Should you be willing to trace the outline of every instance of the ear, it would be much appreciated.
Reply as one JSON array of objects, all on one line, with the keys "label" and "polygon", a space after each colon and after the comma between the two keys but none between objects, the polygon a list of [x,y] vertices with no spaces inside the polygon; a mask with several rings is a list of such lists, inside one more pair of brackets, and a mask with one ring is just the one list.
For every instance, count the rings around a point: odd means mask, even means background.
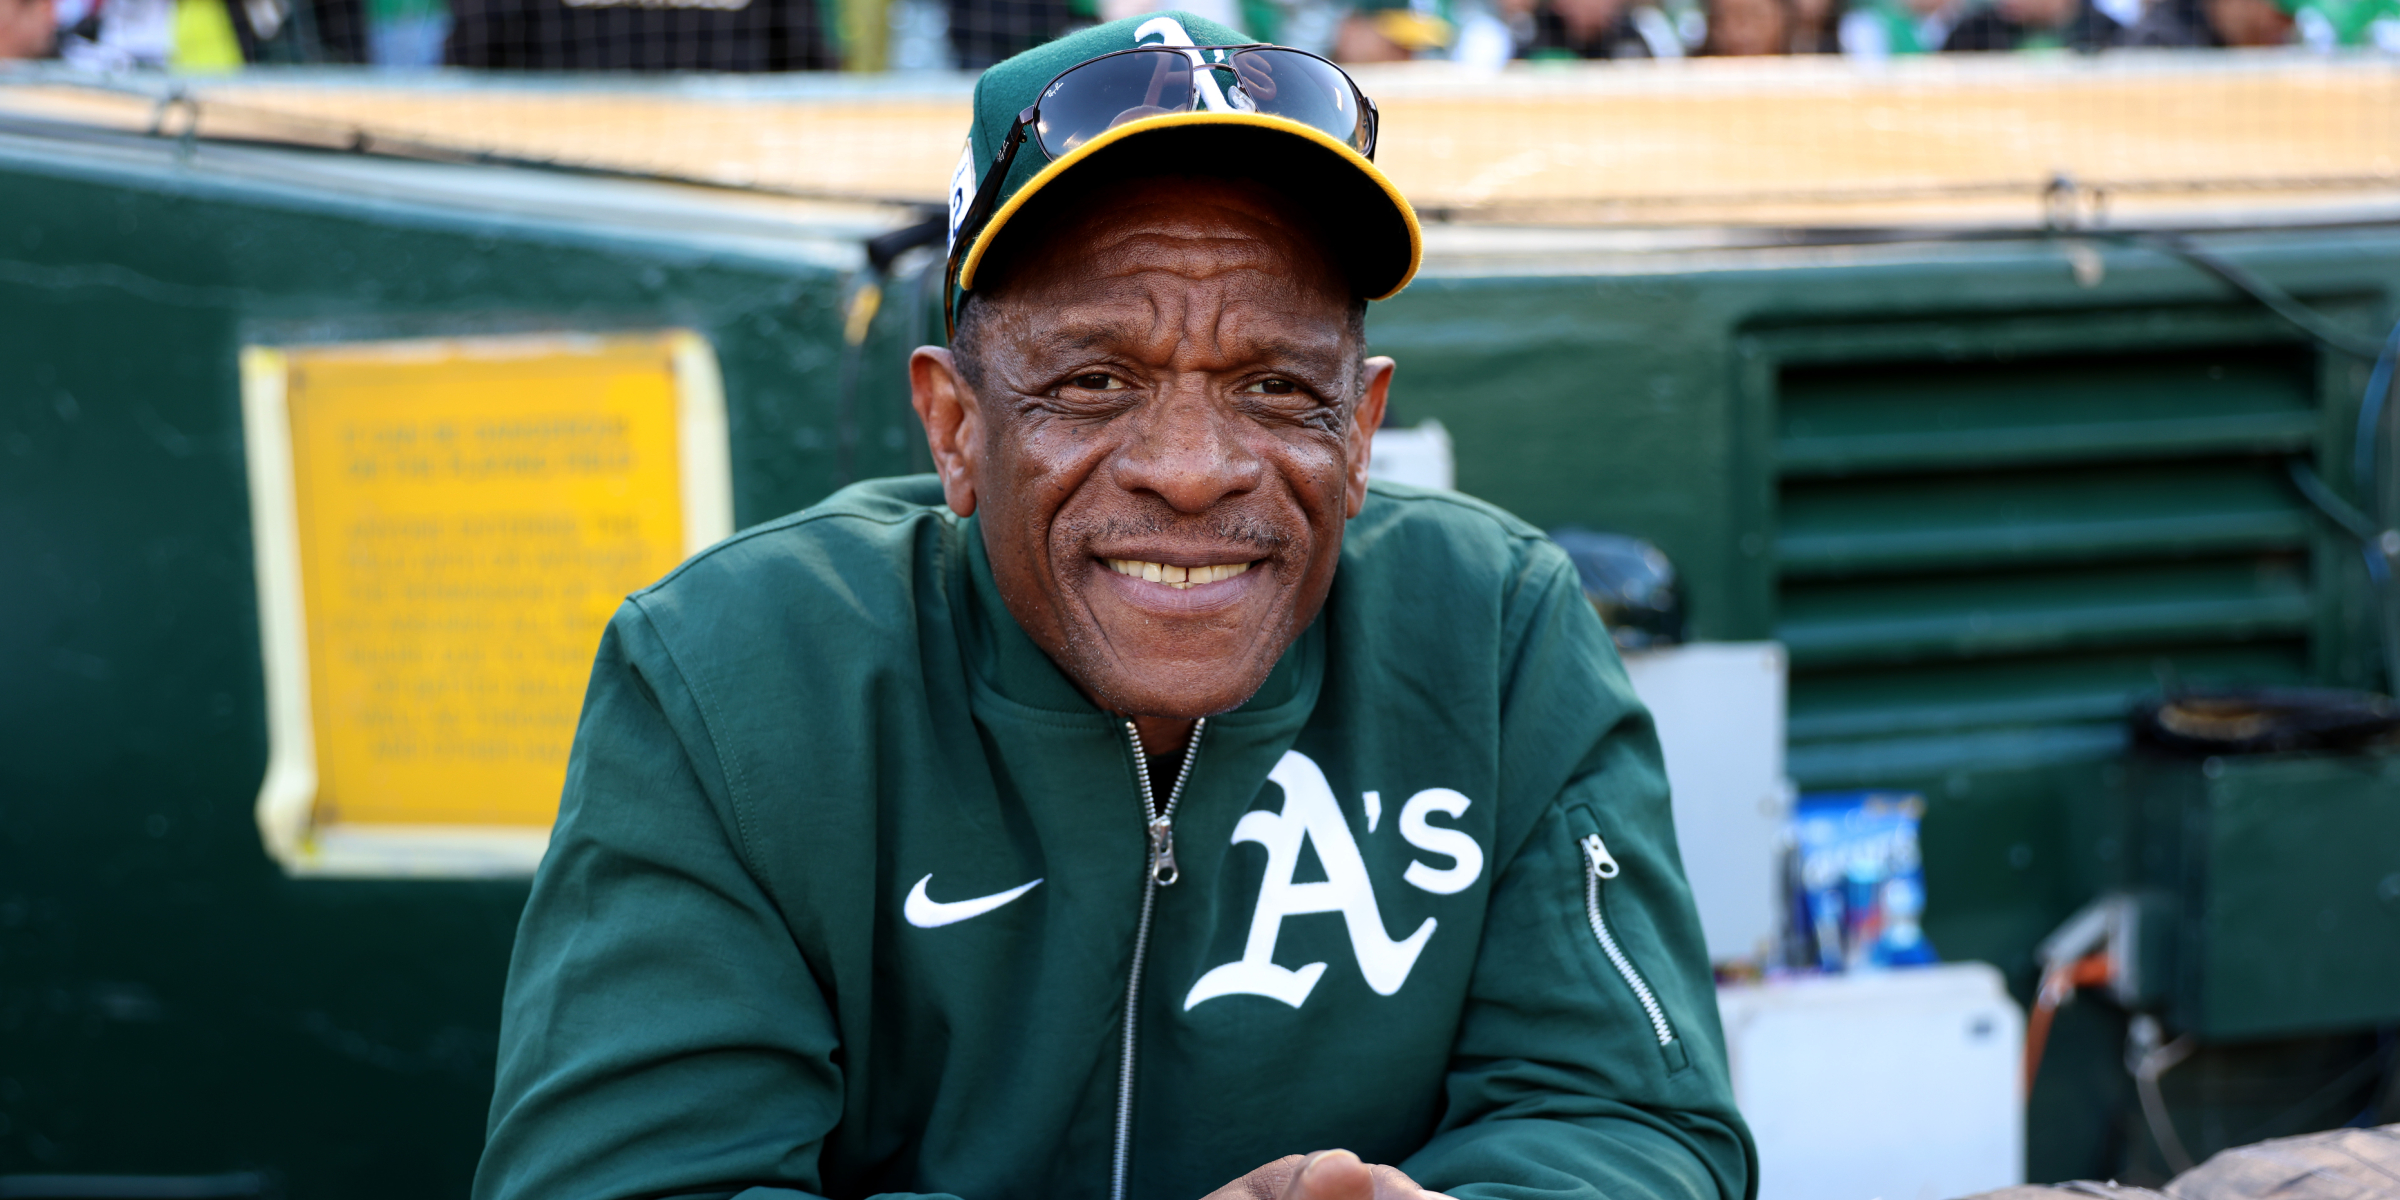
[{"label": "ear", "polygon": [[983,440],[983,424],[976,395],[958,370],[951,350],[928,346],[915,349],[909,363],[913,407],[920,418],[947,503],[960,517],[972,516],[977,506],[977,471]]},{"label": "ear", "polygon": [[1347,515],[1354,518],[1361,511],[1365,499],[1373,434],[1383,421],[1391,378],[1396,365],[1393,359],[1382,355],[1364,360],[1364,384],[1346,432],[1348,444]]}]

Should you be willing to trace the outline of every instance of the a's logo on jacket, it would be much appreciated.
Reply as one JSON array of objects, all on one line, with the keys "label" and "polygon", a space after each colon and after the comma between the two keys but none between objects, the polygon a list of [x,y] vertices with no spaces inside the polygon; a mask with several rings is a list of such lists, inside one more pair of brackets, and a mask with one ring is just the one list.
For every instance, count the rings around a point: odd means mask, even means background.
[{"label": "a's logo on jacket", "polygon": [[[1390,996],[1400,989],[1439,922],[1430,916],[1403,940],[1389,937],[1361,854],[1325,775],[1311,759],[1296,751],[1287,751],[1268,777],[1284,791],[1282,812],[1251,811],[1238,822],[1231,841],[1258,844],[1267,851],[1268,861],[1242,958],[1207,970],[1186,995],[1185,1010],[1226,994],[1256,994],[1299,1008],[1328,968],[1323,961],[1290,970],[1273,962],[1276,941],[1286,916],[1341,912],[1361,974],[1376,993]],[[1453,861],[1440,869],[1418,860],[1403,875],[1408,884],[1436,894],[1451,894],[1470,886],[1483,870],[1483,853],[1473,838],[1461,830],[1431,825],[1427,816],[1436,811],[1456,819],[1472,802],[1456,791],[1439,788],[1417,792],[1401,809],[1399,833],[1415,847]],[[1328,877],[1316,882],[1294,882],[1303,842],[1311,842]],[[1380,797],[1368,792],[1369,832],[1380,821]]]}]

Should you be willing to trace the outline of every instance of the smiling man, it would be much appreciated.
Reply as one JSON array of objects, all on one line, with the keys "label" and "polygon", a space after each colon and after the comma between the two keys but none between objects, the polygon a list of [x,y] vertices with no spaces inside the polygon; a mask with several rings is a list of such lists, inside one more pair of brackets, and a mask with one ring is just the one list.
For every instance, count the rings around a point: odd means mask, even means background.
[{"label": "smiling man", "polygon": [[938,477],[870,482],[715,546],[624,605],[601,645],[556,829],[518,937],[480,1198],[951,1197],[969,1200],[1513,1200],[1741,1197],[1754,1191],[1755,1153],[1731,1104],[1708,970],[1674,844],[1655,739],[1565,555],[1517,520],[1461,496],[1368,484],[1365,466],[1395,366],[1364,354],[1364,305],[1403,287],[1419,259],[1416,220],[1376,169],[1374,109],[1331,64],[1174,13],[1077,33],[986,72],[952,204],[952,349],[919,349],[910,370]]}]

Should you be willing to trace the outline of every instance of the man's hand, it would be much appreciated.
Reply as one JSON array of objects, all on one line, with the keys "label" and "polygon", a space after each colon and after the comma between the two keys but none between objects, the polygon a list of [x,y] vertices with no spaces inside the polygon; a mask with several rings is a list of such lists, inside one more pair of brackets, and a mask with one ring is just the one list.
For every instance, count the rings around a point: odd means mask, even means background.
[{"label": "man's hand", "polygon": [[1366,1164],[1351,1151],[1338,1149],[1282,1158],[1256,1169],[1212,1193],[1206,1200],[1450,1200],[1440,1193],[1426,1191],[1394,1166]]}]

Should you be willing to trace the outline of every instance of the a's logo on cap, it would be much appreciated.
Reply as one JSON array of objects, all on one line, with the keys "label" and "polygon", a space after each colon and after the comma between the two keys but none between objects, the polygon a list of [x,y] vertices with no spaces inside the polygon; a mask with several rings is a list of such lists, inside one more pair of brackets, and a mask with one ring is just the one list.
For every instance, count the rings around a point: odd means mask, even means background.
[{"label": "a's logo on cap", "polygon": [[946,252],[954,251],[964,218],[977,186],[973,157],[973,145],[971,135],[962,151],[949,185],[948,194],[948,242]]},{"label": "a's logo on cap", "polygon": [[1146,43],[1149,38],[1156,36],[1161,40],[1158,44],[1173,47],[1193,47],[1195,43],[1183,25],[1173,17],[1159,16],[1143,22],[1135,31],[1134,40],[1137,46]]},{"label": "a's logo on cap", "polygon": [[[1174,17],[1158,16],[1145,21],[1135,30],[1135,42],[1138,47],[1154,36],[1160,38],[1158,45],[1185,49],[1194,69],[1194,85],[1203,107],[1214,112],[1244,111],[1252,107],[1246,97],[1239,106],[1227,98],[1214,72],[1206,69],[1208,62],[1196,46],[1187,29]],[[1220,50],[1218,60],[1223,61],[1223,54]]]}]

